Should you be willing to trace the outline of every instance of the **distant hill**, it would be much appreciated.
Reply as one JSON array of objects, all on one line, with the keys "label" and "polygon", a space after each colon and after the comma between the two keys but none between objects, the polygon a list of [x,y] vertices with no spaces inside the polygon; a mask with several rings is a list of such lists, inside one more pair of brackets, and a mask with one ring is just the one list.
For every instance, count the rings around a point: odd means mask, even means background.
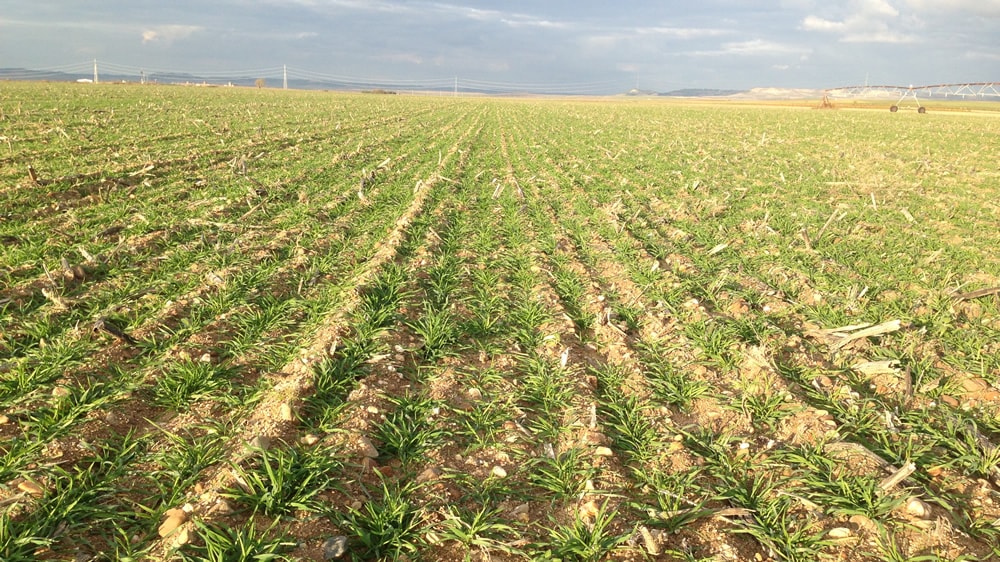
[{"label": "distant hill", "polygon": [[732,99],[759,100],[784,100],[807,99],[821,99],[825,91],[818,89],[792,88],[754,88],[748,91],[739,92],[729,96]]},{"label": "distant hill", "polygon": [[656,96],[679,97],[717,97],[728,96],[745,92],[741,90],[731,90],[698,88],[688,88],[686,89],[680,89],[667,92],[659,92],[648,90],[633,89],[628,91],[625,95],[630,96]]},{"label": "distant hill", "polygon": [[709,89],[703,88],[687,88],[656,94],[660,96],[677,97],[716,97],[729,96],[744,93],[742,90]]}]

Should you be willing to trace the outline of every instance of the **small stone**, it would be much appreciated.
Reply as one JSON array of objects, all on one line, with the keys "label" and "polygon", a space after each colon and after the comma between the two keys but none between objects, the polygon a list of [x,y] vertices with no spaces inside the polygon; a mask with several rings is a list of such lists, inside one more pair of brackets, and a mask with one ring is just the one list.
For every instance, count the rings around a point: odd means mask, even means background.
[{"label": "small stone", "polygon": [[55,386],[52,390],[52,396],[56,398],[60,398],[65,397],[70,395],[72,393],[68,387],[59,385],[60,386]]},{"label": "small stone", "polygon": [[217,499],[214,507],[213,508],[213,513],[220,515],[229,515],[235,512],[235,508],[228,500],[223,498]]},{"label": "small stone", "polygon": [[212,361],[212,357],[210,353],[204,353],[204,354],[200,356],[199,361],[203,363],[211,363]]},{"label": "small stone", "polygon": [[158,533],[161,538],[164,538],[171,534],[187,520],[187,513],[182,509],[178,509],[171,509],[166,512],[167,517],[158,529]]},{"label": "small stone", "polygon": [[248,443],[248,447],[253,449],[257,449],[266,450],[270,447],[270,439],[265,436],[259,435],[251,439]]},{"label": "small stone", "polygon": [[927,503],[917,498],[912,498],[906,503],[905,510],[907,514],[913,517],[921,519],[929,519],[931,516],[931,508]]},{"label": "small stone", "polygon": [[108,425],[115,425],[121,423],[123,420],[121,415],[117,411],[111,410],[106,413],[104,420]]},{"label": "small stone", "polygon": [[301,442],[306,445],[314,445],[322,439],[320,437],[314,434],[307,434],[301,438]]},{"label": "small stone", "polygon": [[606,435],[601,432],[597,431],[590,431],[586,434],[586,438],[589,443],[595,445],[603,445],[609,443],[610,441]]},{"label": "small stone", "polygon": [[9,423],[9,417],[6,415],[0,414],[0,425],[4,425],[8,423]]},{"label": "small stone", "polygon": [[879,526],[873,520],[863,515],[857,514],[849,517],[849,522],[855,525],[860,529],[869,533],[877,533]]},{"label": "small stone", "polygon": [[601,511],[595,500],[591,500],[582,504],[579,509],[579,515],[582,520],[587,521],[593,521]]},{"label": "small stone", "polygon": [[374,415],[379,413],[379,409],[377,407],[373,406],[368,406],[366,409],[367,412]]},{"label": "small stone", "polygon": [[191,533],[187,527],[182,527],[177,533],[174,542],[174,547],[179,547],[188,544],[191,540]]},{"label": "small stone", "polygon": [[595,448],[594,453],[595,456],[606,457],[613,457],[614,455],[613,451],[609,448],[604,446],[599,446]]},{"label": "small stone", "polygon": [[831,529],[827,532],[827,536],[832,539],[842,539],[847,538],[851,536],[851,529],[844,527],[838,527]]},{"label": "small stone", "polygon": [[42,497],[44,494],[44,490],[37,484],[33,482],[29,481],[25,481],[18,484],[18,488],[22,491],[32,496],[37,497]]},{"label": "small stone", "polygon": [[421,472],[416,478],[416,483],[422,483],[438,479],[443,473],[441,469],[437,467],[429,467]]},{"label": "small stone", "polygon": [[331,560],[340,558],[347,553],[347,546],[348,538],[345,536],[334,536],[327,539],[323,544],[323,552],[324,560]]},{"label": "small stone", "polygon": [[525,523],[529,521],[530,517],[530,506],[528,503],[524,503],[517,506],[510,512],[513,517],[517,520]]},{"label": "small stone", "polygon": [[478,401],[482,399],[483,395],[481,390],[477,388],[473,387],[468,389],[467,393],[470,399],[474,401]]},{"label": "small stone", "polygon": [[373,459],[378,457],[379,453],[377,449],[367,437],[362,435],[363,436],[359,436],[358,442],[362,456],[366,458],[371,458]]},{"label": "small stone", "polygon": [[970,377],[962,380],[962,386],[965,391],[969,393],[982,392],[989,389],[989,384],[981,378]]},{"label": "small stone", "polygon": [[494,466],[491,471],[492,475],[498,478],[507,478],[507,471],[503,467],[499,466]]},{"label": "small stone", "polygon": [[280,403],[279,412],[279,416],[280,420],[285,421],[294,421],[294,416],[292,408],[290,404],[286,402]]},{"label": "small stone", "polygon": [[654,556],[659,555],[659,546],[655,538],[646,526],[640,526],[639,529],[643,542],[648,554]]}]

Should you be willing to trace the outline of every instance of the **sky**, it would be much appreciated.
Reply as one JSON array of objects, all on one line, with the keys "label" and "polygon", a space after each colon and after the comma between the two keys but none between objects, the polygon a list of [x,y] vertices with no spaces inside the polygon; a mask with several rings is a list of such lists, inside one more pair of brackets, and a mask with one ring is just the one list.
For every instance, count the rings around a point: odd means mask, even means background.
[{"label": "sky", "polygon": [[211,74],[288,67],[290,74],[404,81],[463,80],[527,89],[548,86],[594,93],[613,93],[634,87],[661,92],[685,88],[746,89],[754,87],[823,88],[869,83],[895,85],[1000,81],[1000,0],[775,0],[771,2],[734,0],[617,0],[511,0],[170,0],[0,0],[0,68],[79,68],[95,59],[111,68],[161,70]]}]

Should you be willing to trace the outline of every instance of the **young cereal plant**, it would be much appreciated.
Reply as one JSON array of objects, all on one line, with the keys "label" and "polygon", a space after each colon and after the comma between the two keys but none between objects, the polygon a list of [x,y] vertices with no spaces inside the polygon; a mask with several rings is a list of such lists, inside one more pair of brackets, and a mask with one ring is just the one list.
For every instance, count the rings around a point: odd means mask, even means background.
[{"label": "young cereal plant", "polygon": [[698,483],[704,477],[701,467],[694,467],[684,472],[668,473],[658,470],[639,474],[645,488],[649,488],[652,502],[631,502],[632,507],[648,514],[647,524],[664,530],[670,533],[674,533],[700,518],[712,515],[713,511],[705,507],[711,497]]},{"label": "young cereal plant", "polygon": [[709,384],[705,381],[698,379],[691,375],[686,376],[676,370],[669,364],[664,361],[650,363],[646,372],[646,376],[650,381],[654,394],[658,399],[687,413],[693,401],[708,394],[710,389]]},{"label": "young cereal plant", "polygon": [[747,534],[755,538],[759,543],[772,551],[781,559],[793,562],[816,560],[823,549],[829,545],[829,541],[823,539],[824,531],[809,517],[798,516],[791,513],[792,497],[778,493],[779,483],[769,476],[752,476],[743,478],[739,475],[731,473],[723,476],[729,483],[720,495],[736,506],[750,510],[752,515],[735,532]]},{"label": "young cereal plant", "polygon": [[304,449],[297,447],[286,449],[277,447],[270,449],[258,449],[249,461],[233,466],[233,471],[238,479],[238,485],[221,494],[250,507],[256,513],[272,516],[286,515],[298,510],[312,513],[319,510],[318,494],[334,488],[334,478],[343,468],[335,453],[328,448]]},{"label": "young cereal plant", "polygon": [[582,281],[570,270],[556,262],[553,272],[554,289],[559,296],[567,313],[572,320],[578,333],[583,336],[593,329],[594,317],[583,308],[586,294],[586,289]]},{"label": "young cereal plant", "polygon": [[763,391],[763,392],[742,394],[739,405],[733,405],[732,407],[741,411],[750,421],[754,428],[761,430],[767,430],[774,427],[778,421],[790,414],[784,407],[785,403],[785,394],[780,392]]},{"label": "young cereal plant", "polygon": [[182,547],[178,553],[183,561],[230,562],[240,562],[253,560],[266,561],[291,560],[282,554],[295,548],[297,542],[280,536],[268,538],[274,526],[262,533],[256,530],[255,519],[250,519],[241,527],[235,528],[226,526],[221,523],[206,523],[196,519],[197,535],[203,544],[189,544]]},{"label": "young cereal plant", "polygon": [[991,444],[981,432],[975,420],[962,418],[954,415],[946,415],[942,424],[928,424],[926,420],[915,415],[905,417],[934,438],[944,447],[952,452],[956,464],[972,474],[982,478],[993,478],[1000,473],[1000,447]]},{"label": "young cereal plant", "polygon": [[497,291],[500,281],[500,276],[491,269],[474,270],[474,298],[469,302],[473,317],[470,323],[471,331],[480,336],[489,336],[495,333],[503,321],[506,310],[506,300],[503,294]]},{"label": "young cereal plant", "polygon": [[655,453],[659,448],[659,438],[656,430],[651,424],[646,412],[651,408],[641,405],[637,397],[618,394],[605,397],[599,412],[607,420],[607,424],[611,431],[611,436],[617,447],[627,452],[633,462],[642,465],[652,459]]},{"label": "young cereal plant", "polygon": [[187,360],[173,364],[166,368],[154,386],[154,403],[179,411],[194,401],[214,396],[224,400],[232,395],[227,391],[231,388],[230,378],[233,373],[231,369],[207,362]]},{"label": "young cereal plant", "polygon": [[541,560],[553,560],[588,562],[596,562],[603,559],[619,545],[626,541],[630,533],[615,535],[609,527],[617,515],[617,511],[608,511],[606,502],[592,518],[578,515],[571,524],[558,525],[549,531],[549,548],[539,553]]},{"label": "young cereal plant", "polygon": [[80,386],[70,388],[68,394],[54,399],[54,404],[38,408],[31,412],[22,422],[23,427],[32,438],[44,442],[50,439],[64,434],[72,428],[76,422],[90,412],[100,407],[114,399],[115,395],[120,389],[112,382],[87,381]]},{"label": "young cereal plant", "polygon": [[469,502],[486,506],[494,506],[503,501],[523,493],[523,491],[514,488],[520,484],[513,483],[512,479],[499,477],[491,473],[484,479],[465,472],[456,472],[454,473],[446,473],[445,478],[454,483],[461,491],[463,498],[467,498]]},{"label": "young cereal plant", "polygon": [[597,472],[590,459],[585,456],[580,448],[572,448],[557,454],[555,458],[541,457],[532,459],[527,462],[528,480],[531,484],[541,489],[548,495],[555,499],[564,499],[574,497],[583,491],[588,480],[592,479]]},{"label": "young cereal plant", "polygon": [[380,452],[399,459],[404,465],[422,458],[425,452],[439,444],[446,436],[445,430],[435,427],[431,417],[439,405],[435,400],[421,396],[406,396],[392,400],[396,407],[375,429],[374,437],[381,442]]},{"label": "young cereal plant", "polygon": [[459,543],[464,548],[464,562],[471,562],[475,553],[479,553],[488,559],[490,551],[513,554],[516,550],[503,541],[516,536],[516,531],[508,525],[504,524],[500,518],[501,510],[483,506],[476,510],[453,506],[448,506],[445,516],[445,520],[441,522],[441,530],[437,533],[438,537],[444,541],[453,541]]},{"label": "young cereal plant", "polygon": [[511,419],[511,413],[513,405],[511,399],[504,400],[498,399],[484,399],[478,401],[469,409],[458,412],[458,422],[461,427],[460,433],[468,438],[470,448],[485,448],[495,444],[505,422]]},{"label": "young cereal plant", "polygon": [[524,372],[522,398],[531,403],[538,406],[541,411],[548,413],[561,411],[568,403],[573,394],[573,390],[567,371],[548,362],[545,358],[533,354],[525,357],[521,364]]},{"label": "young cereal plant", "polygon": [[825,454],[821,446],[808,446],[780,453],[781,460],[793,465],[798,465],[804,468],[803,475],[800,479],[805,487],[809,490],[808,497],[824,507],[833,515],[847,517],[858,514],[863,515],[875,521],[883,520],[906,500],[908,494],[904,491],[885,491],[880,486],[882,478],[878,475],[856,474],[845,474],[841,463]]},{"label": "young cereal plant", "polygon": [[361,292],[357,316],[363,320],[368,325],[382,329],[386,328],[395,322],[397,315],[396,309],[400,301],[407,295],[402,288],[406,278],[405,272],[401,266],[393,263],[386,266],[371,284]]},{"label": "young cereal plant", "polygon": [[99,445],[92,448],[93,456],[85,460],[71,472],[55,467],[50,474],[50,487],[30,510],[17,516],[11,516],[9,511],[0,514],[0,559],[8,562],[36,560],[38,551],[56,544],[63,537],[72,537],[97,524],[104,524],[117,519],[130,519],[136,516],[134,512],[116,510],[109,505],[109,500],[119,493],[111,483],[126,473],[127,469],[143,451],[144,443],[129,434],[112,448]]},{"label": "young cereal plant", "polygon": [[421,531],[427,516],[409,499],[416,486],[411,483],[401,486],[397,483],[390,484],[383,481],[381,498],[368,500],[360,509],[351,509],[347,516],[337,523],[350,534],[361,549],[354,557],[364,560],[398,560],[404,556],[410,556],[419,553],[424,544],[424,533]]},{"label": "young cereal plant", "polygon": [[737,347],[737,338],[730,327],[704,320],[700,320],[686,325],[684,329],[685,335],[701,348],[703,354],[709,362],[724,372],[729,372],[737,366],[738,359],[734,351]]},{"label": "young cereal plant", "polygon": [[626,331],[633,334],[642,328],[642,320],[646,312],[639,306],[623,304],[614,304],[613,309],[618,319],[624,324]]},{"label": "young cereal plant", "polygon": [[365,374],[365,355],[352,353],[327,358],[314,365],[313,374],[314,393],[307,398],[305,407],[306,417],[313,426],[322,431],[329,432],[338,429],[339,416],[345,407],[349,393],[354,389],[357,380]]},{"label": "young cereal plant", "polygon": [[229,353],[235,356],[241,355],[260,345],[260,340],[268,331],[287,326],[291,324],[292,312],[295,306],[293,301],[281,301],[269,295],[264,295],[258,302],[251,304],[251,310],[238,316],[235,320],[236,332],[227,345]]},{"label": "young cereal plant", "polygon": [[[928,554],[908,555],[907,552],[906,544],[898,539],[891,529],[876,520],[878,531],[876,543],[881,552],[871,554],[879,557],[883,562],[940,562],[947,559],[932,553]],[[972,560],[962,556],[954,560]]]},{"label": "young cereal plant", "polygon": [[459,274],[461,263],[457,257],[449,255],[443,255],[435,266],[428,271],[428,276],[423,283],[425,293],[432,308],[439,310],[447,307],[453,293],[460,285]]},{"label": "young cereal plant", "polygon": [[436,309],[429,303],[425,303],[423,314],[417,319],[406,324],[423,340],[423,344],[419,351],[421,358],[426,361],[434,361],[458,352],[454,347],[458,342],[460,335],[459,326],[451,312],[446,309]]},{"label": "young cereal plant", "polygon": [[160,491],[161,505],[174,506],[182,499],[185,492],[196,480],[202,470],[222,460],[225,455],[225,443],[227,436],[208,427],[203,436],[183,435],[160,429],[170,446],[154,454],[153,459],[162,470],[151,471],[148,478]]},{"label": "young cereal plant", "polygon": [[542,325],[551,319],[551,315],[547,307],[542,303],[534,299],[526,299],[515,304],[510,316],[510,323],[514,341],[519,345],[522,351],[528,351],[533,350],[541,344],[544,336],[539,330]]}]

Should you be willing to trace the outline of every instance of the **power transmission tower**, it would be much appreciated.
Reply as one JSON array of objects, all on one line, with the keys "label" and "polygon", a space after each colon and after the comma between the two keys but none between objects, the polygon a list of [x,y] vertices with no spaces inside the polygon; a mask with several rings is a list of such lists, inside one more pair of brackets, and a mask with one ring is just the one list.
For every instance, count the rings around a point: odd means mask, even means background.
[{"label": "power transmission tower", "polygon": [[283,64],[283,89],[287,90],[288,88],[287,70],[287,66]]},{"label": "power transmission tower", "polygon": [[96,83],[95,84],[99,82],[98,71],[98,65],[96,57],[93,62],[93,83]]}]

